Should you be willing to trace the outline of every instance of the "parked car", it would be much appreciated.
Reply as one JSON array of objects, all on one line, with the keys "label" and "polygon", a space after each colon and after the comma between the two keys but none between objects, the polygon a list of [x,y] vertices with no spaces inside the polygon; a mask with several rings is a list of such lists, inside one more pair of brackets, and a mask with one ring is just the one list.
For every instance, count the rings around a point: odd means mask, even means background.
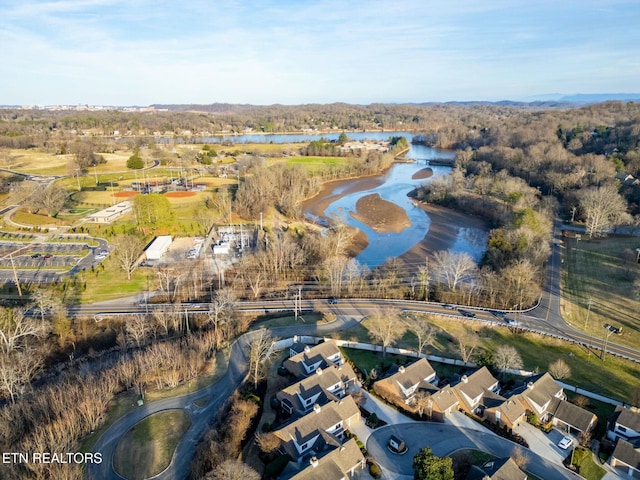
[{"label": "parked car", "polygon": [[559,441],[558,446],[562,449],[567,449],[573,445],[573,440],[571,437],[565,436]]},{"label": "parked car", "polygon": [[622,327],[616,327],[610,324],[606,323],[604,324],[604,328],[608,330],[613,333],[617,334],[621,334],[622,331]]}]

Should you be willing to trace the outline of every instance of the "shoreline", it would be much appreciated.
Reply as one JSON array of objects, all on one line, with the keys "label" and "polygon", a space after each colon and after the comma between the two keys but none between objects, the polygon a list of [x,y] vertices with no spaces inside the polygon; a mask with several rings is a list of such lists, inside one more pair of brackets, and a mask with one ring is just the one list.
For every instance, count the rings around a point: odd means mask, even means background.
[{"label": "shoreline", "polygon": [[[428,215],[431,221],[429,230],[425,236],[407,251],[397,258],[411,265],[423,264],[428,256],[436,251],[449,249],[455,244],[460,227],[474,228],[488,232],[490,228],[488,222],[480,217],[475,217],[456,210],[434,204],[422,203],[415,204]],[[323,213],[330,204],[346,195],[375,188],[383,183],[382,174],[346,179],[333,180],[323,183],[319,192],[302,203],[304,211],[331,222],[336,220],[327,216]],[[355,258],[360,253],[370,244],[365,233],[358,229],[354,229],[355,233],[350,245],[347,249],[347,253]],[[345,187],[335,194],[330,193],[341,187]],[[411,199],[411,191],[406,198]]]}]

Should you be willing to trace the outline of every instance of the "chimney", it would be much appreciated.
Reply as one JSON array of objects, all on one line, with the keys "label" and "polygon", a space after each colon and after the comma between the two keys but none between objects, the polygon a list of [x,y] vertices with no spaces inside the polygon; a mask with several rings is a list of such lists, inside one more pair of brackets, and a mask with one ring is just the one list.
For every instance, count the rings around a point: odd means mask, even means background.
[{"label": "chimney", "polygon": [[405,370],[404,366],[400,366],[398,370],[401,374],[405,373]]},{"label": "chimney", "polygon": [[530,390],[534,388],[534,383],[532,382],[528,382],[527,385],[527,389],[531,389]]},{"label": "chimney", "polygon": [[310,347],[307,345],[305,345],[304,350],[305,353],[309,353],[310,351]]},{"label": "chimney", "polygon": [[321,412],[321,408],[319,404],[314,404],[313,408],[314,412],[319,413]]},{"label": "chimney", "polygon": [[317,368],[316,373],[318,375],[322,375],[322,373],[323,373],[321,368]]},{"label": "chimney", "polygon": [[318,466],[318,460],[316,456],[312,456],[310,459],[310,465],[314,468]]},{"label": "chimney", "polygon": [[468,377],[465,375],[464,374],[461,378],[461,381],[464,383],[468,383]]}]

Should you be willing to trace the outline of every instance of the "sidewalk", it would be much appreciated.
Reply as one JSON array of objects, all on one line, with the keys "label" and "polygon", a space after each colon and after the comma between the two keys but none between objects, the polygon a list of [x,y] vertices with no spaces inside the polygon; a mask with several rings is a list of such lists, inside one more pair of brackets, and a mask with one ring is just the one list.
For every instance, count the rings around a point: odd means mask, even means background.
[{"label": "sidewalk", "polygon": [[383,420],[389,424],[416,423],[416,420],[404,415],[375,397],[371,395],[365,390],[361,389],[365,399],[364,408],[371,413],[375,413],[379,419]]}]

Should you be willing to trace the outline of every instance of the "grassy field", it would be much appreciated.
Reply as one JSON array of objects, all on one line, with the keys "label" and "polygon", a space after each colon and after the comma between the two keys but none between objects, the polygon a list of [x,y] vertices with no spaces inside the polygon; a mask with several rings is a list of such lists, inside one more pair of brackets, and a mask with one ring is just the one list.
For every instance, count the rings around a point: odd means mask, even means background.
[{"label": "grassy field", "polygon": [[313,173],[331,168],[332,166],[344,164],[349,162],[349,159],[342,157],[324,157],[302,156],[297,157],[290,157],[286,159],[287,166],[302,165],[311,173]]},{"label": "grassy field", "polygon": [[102,262],[103,267],[98,267],[94,272],[88,271],[77,274],[79,288],[68,288],[64,293],[64,301],[67,303],[87,303],[108,300],[136,294],[146,290],[149,272],[145,269],[137,269],[132,275],[131,280],[127,280],[125,275],[115,264],[111,259],[108,258]]},{"label": "grassy field", "polygon": [[[564,259],[562,275],[563,291],[562,309],[564,318],[575,327],[597,337],[602,337],[604,332],[603,324],[607,323],[624,328],[622,334],[611,337],[611,341],[630,346],[637,346],[640,342],[640,302],[634,295],[633,280],[640,275],[640,265],[635,262],[636,248],[640,248],[640,237],[616,237],[596,240],[578,240],[574,238],[565,238],[563,255]],[[625,259],[625,253],[630,255],[632,259]],[[588,306],[590,299],[592,303],[590,310]]]},{"label": "grassy field", "polygon": [[21,225],[35,226],[39,227],[58,226],[66,224],[63,220],[45,215],[28,213],[28,212],[22,210],[18,210],[11,216],[11,220]]},{"label": "grassy field", "polygon": [[35,149],[12,149],[9,154],[10,160],[3,163],[2,167],[19,172],[23,173],[45,175],[63,175],[67,174],[67,166],[72,159],[72,155],[57,155]]},{"label": "grassy field", "polygon": [[126,478],[133,480],[142,480],[156,475],[161,472],[170,464],[175,447],[185,431],[190,427],[191,422],[188,414],[182,410],[170,410],[157,413],[143,420],[134,426],[120,441],[116,450],[113,461],[114,470]]},{"label": "grassy field", "polygon": [[[484,350],[491,352],[501,345],[511,345],[519,352],[526,370],[543,372],[547,370],[550,363],[561,358],[571,367],[571,376],[565,382],[615,399],[628,402],[633,388],[637,385],[640,378],[640,365],[632,362],[609,356],[603,361],[593,353],[580,347],[555,339],[531,333],[518,333],[507,328],[495,327],[485,327],[475,322],[463,322],[429,315],[428,320],[436,329],[436,335],[434,343],[426,349],[428,353],[451,358],[460,358],[455,338],[464,333],[476,337],[479,345],[475,353],[480,353]],[[372,343],[367,330],[366,320],[354,328],[339,333],[340,339]],[[416,348],[415,337],[410,333],[406,333],[394,346],[405,348]]]}]

